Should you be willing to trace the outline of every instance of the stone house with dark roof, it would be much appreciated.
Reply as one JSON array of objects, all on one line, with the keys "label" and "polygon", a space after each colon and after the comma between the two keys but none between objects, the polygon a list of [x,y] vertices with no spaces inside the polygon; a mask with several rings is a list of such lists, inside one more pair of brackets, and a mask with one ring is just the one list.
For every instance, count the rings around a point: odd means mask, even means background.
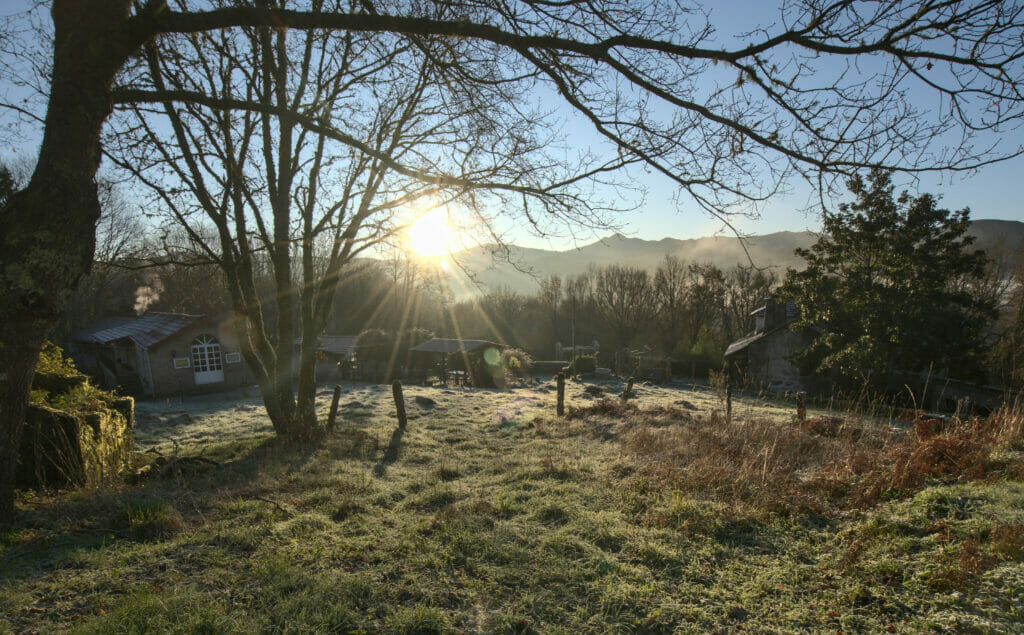
[{"label": "stone house with dark roof", "polygon": [[119,386],[130,393],[142,396],[160,396],[224,390],[254,384],[254,378],[241,356],[238,337],[229,321],[200,315],[152,312],[138,317],[109,318],[74,336],[69,349],[79,368],[94,377],[101,386],[112,389]]},{"label": "stone house with dark roof", "polygon": [[765,304],[750,314],[754,321],[754,331],[730,344],[725,351],[725,359],[737,369],[741,377],[758,387],[773,392],[798,392],[807,390],[810,378],[802,376],[796,366],[790,361],[792,354],[806,347],[810,343],[808,334],[791,330],[790,325],[800,316],[794,301],[782,302],[775,296],[766,299]]}]

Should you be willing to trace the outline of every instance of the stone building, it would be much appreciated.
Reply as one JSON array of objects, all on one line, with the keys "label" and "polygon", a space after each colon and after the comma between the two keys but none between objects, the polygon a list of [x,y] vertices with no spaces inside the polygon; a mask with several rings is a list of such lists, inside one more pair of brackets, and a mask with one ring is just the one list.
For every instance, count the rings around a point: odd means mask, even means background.
[{"label": "stone building", "polygon": [[773,392],[799,392],[807,389],[808,378],[801,376],[798,369],[789,359],[793,353],[807,346],[809,342],[807,334],[791,330],[788,326],[798,318],[798,309],[793,301],[782,303],[774,296],[766,299],[765,305],[751,313],[755,323],[754,332],[731,343],[725,353],[726,360],[735,367],[740,376],[755,386]]},{"label": "stone building", "polygon": [[75,335],[70,347],[71,353],[80,369],[94,377],[101,386],[108,388],[121,387],[129,393],[146,396],[160,396],[224,390],[254,384],[254,378],[241,356],[237,335],[229,321],[198,315],[153,312],[139,317],[111,318]]}]

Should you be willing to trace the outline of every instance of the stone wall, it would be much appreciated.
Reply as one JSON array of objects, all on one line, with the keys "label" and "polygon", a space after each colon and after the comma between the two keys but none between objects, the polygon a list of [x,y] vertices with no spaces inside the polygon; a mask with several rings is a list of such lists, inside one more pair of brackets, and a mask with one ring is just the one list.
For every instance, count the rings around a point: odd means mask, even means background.
[{"label": "stone wall", "polygon": [[72,413],[37,404],[28,406],[20,447],[16,476],[18,485],[25,487],[69,487],[93,485],[116,477],[128,467],[132,448],[131,427],[134,421],[134,401],[130,398],[117,398],[112,401],[109,408],[100,406],[95,412]]},{"label": "stone wall", "polygon": [[755,386],[773,392],[799,392],[806,389],[806,385],[797,368],[787,359],[790,355],[806,346],[806,336],[784,328],[768,334],[763,338],[750,344],[748,351],[748,376]]}]

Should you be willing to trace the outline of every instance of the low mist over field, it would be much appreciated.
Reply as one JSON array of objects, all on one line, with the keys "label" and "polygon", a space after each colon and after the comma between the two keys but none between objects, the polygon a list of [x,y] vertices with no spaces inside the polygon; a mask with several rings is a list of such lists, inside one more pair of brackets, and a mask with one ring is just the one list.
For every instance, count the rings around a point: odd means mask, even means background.
[{"label": "low mist over field", "polygon": [[[795,249],[808,247],[817,239],[812,232],[787,232],[752,236],[744,240],[745,246],[734,236],[726,234],[685,240],[666,237],[660,240],[646,240],[614,234],[591,243],[560,251],[526,248],[511,246],[506,257],[505,251],[486,246],[468,249],[454,255],[486,290],[505,287],[520,293],[531,294],[537,290],[537,279],[553,274],[568,276],[585,272],[590,267],[613,263],[624,266],[640,267],[652,272],[667,254],[688,262],[710,263],[725,270],[739,264],[773,268],[781,274],[787,268],[801,268],[804,261],[793,253]],[[1024,223],[1017,221],[993,220],[974,220],[969,231],[976,239],[975,247],[1014,267],[1024,264],[1024,252],[1020,249],[1024,238]],[[451,285],[458,295],[470,295],[477,291],[470,283]]]}]

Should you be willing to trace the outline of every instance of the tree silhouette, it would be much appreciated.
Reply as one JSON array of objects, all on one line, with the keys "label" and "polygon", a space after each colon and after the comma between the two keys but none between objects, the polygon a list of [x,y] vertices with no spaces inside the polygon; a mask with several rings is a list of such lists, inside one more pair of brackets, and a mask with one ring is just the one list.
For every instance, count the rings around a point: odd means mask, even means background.
[{"label": "tree silhouette", "polygon": [[822,234],[812,247],[795,252],[808,262],[804,271],[789,270],[782,294],[797,301],[801,313],[795,328],[811,330],[814,342],[797,358],[807,372],[833,373],[846,382],[868,381],[882,389],[893,376],[931,370],[944,376],[970,377],[981,369],[982,333],[996,311],[993,299],[971,293],[970,282],[982,279],[987,259],[983,251],[971,249],[974,238],[966,235],[969,224],[969,209],[954,212],[938,208],[936,198],[929,194],[914,197],[904,193],[895,198],[890,174],[876,169],[865,179],[856,176],[848,184],[857,201],[841,205],[838,213],[825,215]]}]

